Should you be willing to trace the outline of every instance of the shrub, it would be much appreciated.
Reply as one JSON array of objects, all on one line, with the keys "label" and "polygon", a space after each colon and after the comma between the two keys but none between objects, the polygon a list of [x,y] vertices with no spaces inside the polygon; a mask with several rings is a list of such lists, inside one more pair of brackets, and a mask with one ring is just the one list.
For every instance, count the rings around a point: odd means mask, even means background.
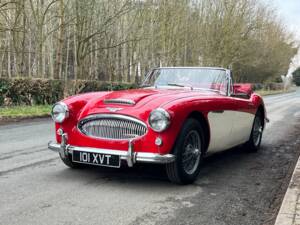
[{"label": "shrub", "polygon": [[283,83],[263,83],[265,84],[261,83],[256,83],[252,85],[254,91],[261,90],[282,90],[283,88]]},{"label": "shrub", "polygon": [[254,83],[252,86],[252,87],[254,91],[263,89],[264,85],[261,83]]},{"label": "shrub", "polygon": [[0,106],[4,104],[4,101],[9,89],[10,85],[9,86],[9,81],[4,79],[0,79]]},{"label": "shrub", "polygon": [[68,96],[80,93],[84,93],[88,92],[97,91],[118,90],[135,88],[137,86],[134,84],[122,83],[106,83],[98,81],[84,81],[86,80],[69,81],[66,83],[61,80],[39,79],[14,79],[0,78],[0,106],[7,105],[31,105],[52,104]]}]

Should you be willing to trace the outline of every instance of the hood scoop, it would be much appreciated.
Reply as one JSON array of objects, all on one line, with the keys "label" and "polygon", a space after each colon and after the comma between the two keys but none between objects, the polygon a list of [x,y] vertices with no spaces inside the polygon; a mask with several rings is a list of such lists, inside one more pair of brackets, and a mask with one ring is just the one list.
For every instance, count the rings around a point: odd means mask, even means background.
[{"label": "hood scoop", "polygon": [[105,99],[104,102],[106,104],[111,104],[126,105],[134,105],[136,104],[134,100],[126,99],[118,98],[114,98],[116,99]]}]

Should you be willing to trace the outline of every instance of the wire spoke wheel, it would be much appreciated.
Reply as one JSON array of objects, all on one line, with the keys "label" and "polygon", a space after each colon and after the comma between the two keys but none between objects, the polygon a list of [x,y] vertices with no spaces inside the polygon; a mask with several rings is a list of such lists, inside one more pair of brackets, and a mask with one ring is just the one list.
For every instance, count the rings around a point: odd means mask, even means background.
[{"label": "wire spoke wheel", "polygon": [[184,142],[184,149],[182,155],[182,163],[184,171],[188,174],[193,174],[197,169],[200,161],[201,155],[201,139],[197,131],[195,130],[191,130],[186,136]]},{"label": "wire spoke wheel", "polygon": [[201,125],[198,120],[193,118],[189,118],[184,124],[179,134],[173,149],[173,154],[175,155],[175,159],[172,163],[166,164],[166,171],[169,179],[173,182],[179,184],[189,184],[194,182],[197,178],[199,174],[201,167],[205,143],[204,134]]}]

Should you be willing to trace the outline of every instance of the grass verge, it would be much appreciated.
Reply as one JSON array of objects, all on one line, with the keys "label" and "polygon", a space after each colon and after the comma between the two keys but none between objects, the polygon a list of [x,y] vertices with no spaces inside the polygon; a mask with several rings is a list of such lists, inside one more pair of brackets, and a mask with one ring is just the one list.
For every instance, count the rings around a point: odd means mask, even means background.
[{"label": "grass verge", "polygon": [[7,119],[24,118],[39,117],[46,116],[50,115],[51,107],[53,106],[49,105],[38,105],[34,106],[20,106],[4,107],[0,107],[0,120],[3,119]]},{"label": "grass verge", "polygon": [[295,90],[293,89],[291,89],[286,91],[284,90],[260,90],[254,91],[257,93],[262,96],[273,95],[287,93],[295,92]]}]

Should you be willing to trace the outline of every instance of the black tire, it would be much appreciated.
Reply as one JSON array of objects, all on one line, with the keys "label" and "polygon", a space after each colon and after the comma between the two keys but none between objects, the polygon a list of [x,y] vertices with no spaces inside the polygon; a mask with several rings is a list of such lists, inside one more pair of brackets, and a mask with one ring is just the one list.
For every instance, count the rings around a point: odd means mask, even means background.
[{"label": "black tire", "polygon": [[253,123],[251,134],[249,139],[246,145],[247,150],[251,152],[256,152],[259,150],[261,143],[263,131],[263,119],[264,121],[263,114],[259,111],[258,111],[255,116]]},{"label": "black tire", "polygon": [[60,157],[64,164],[68,167],[74,169],[78,168],[82,168],[84,166],[82,165],[81,164],[72,162],[72,156],[70,155],[67,156],[69,157],[63,157],[59,154]]},{"label": "black tire", "polygon": [[[175,156],[175,161],[166,165],[166,170],[169,180],[175,183],[180,184],[188,184],[192,183],[196,180],[198,175],[200,171],[200,167],[203,157],[205,142],[203,130],[200,123],[196,119],[190,118],[185,122],[181,131],[178,137],[173,149],[173,153]],[[194,166],[191,162],[184,163],[183,158],[189,156],[190,156],[192,160],[196,160]],[[194,145],[190,144],[194,142],[189,139],[192,134],[193,136],[192,140],[196,140]],[[192,166],[191,171],[188,171],[188,167],[187,169],[186,166]],[[200,140],[200,145],[198,144]]]}]

